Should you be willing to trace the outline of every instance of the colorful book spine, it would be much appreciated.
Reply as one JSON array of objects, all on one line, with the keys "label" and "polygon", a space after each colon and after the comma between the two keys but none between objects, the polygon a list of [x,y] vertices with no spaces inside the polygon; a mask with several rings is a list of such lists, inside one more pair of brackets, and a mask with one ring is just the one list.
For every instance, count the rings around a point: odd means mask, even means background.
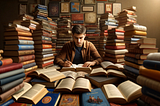
[{"label": "colorful book spine", "polygon": [[34,63],[30,63],[30,64],[23,65],[23,68],[26,69],[32,67],[36,65],[35,61]]},{"label": "colorful book spine", "polygon": [[13,60],[11,58],[7,58],[7,59],[0,60],[0,66],[8,65],[9,64],[13,63]]},{"label": "colorful book spine", "polygon": [[19,49],[17,50],[30,50],[34,49],[34,45],[18,45]]},{"label": "colorful book spine", "polygon": [[13,101],[15,100],[11,99],[6,102],[0,105],[3,106],[8,106],[13,103],[15,102]]},{"label": "colorful book spine", "polygon": [[[18,63],[19,61],[19,63],[22,62],[29,60],[35,59],[35,55],[25,55],[27,56],[22,56],[18,57],[19,59]],[[13,58],[13,60],[14,60],[14,59]]]}]

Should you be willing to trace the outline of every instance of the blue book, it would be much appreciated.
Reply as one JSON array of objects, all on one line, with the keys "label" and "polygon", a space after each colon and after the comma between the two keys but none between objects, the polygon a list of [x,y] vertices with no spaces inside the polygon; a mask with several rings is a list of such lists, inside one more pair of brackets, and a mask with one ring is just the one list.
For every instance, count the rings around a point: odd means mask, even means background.
[{"label": "blue book", "polygon": [[124,69],[125,69],[135,74],[139,75],[139,69],[134,68],[126,65],[124,65]]},{"label": "blue book", "polygon": [[0,105],[1,106],[8,106],[13,103],[15,102],[13,101],[15,100],[11,99],[6,102]]},{"label": "blue book", "polygon": [[72,23],[84,23],[84,21],[82,20],[80,21],[72,21]]},{"label": "blue book", "polygon": [[46,10],[47,12],[47,8],[42,7],[38,6],[38,9]]},{"label": "blue book", "polygon": [[39,15],[37,15],[37,18],[41,19],[48,20],[47,18]]},{"label": "blue book", "polygon": [[24,78],[25,77],[25,73],[22,73],[15,75],[1,79],[0,80],[0,86],[1,86],[10,82],[17,80],[21,78]]},{"label": "blue book", "polygon": [[144,60],[139,60],[135,58],[125,56],[124,59],[124,60],[137,64],[142,65]]},{"label": "blue book", "polygon": [[19,49],[17,50],[30,50],[34,49],[34,45],[18,45]]},{"label": "blue book", "polygon": [[23,65],[24,70],[25,69],[32,67],[36,65],[36,62],[34,62],[29,64]]},{"label": "blue book", "polygon": [[57,104],[60,98],[61,94],[59,93],[53,93],[54,89],[46,89],[49,91],[39,102],[35,105],[31,105],[34,106],[57,106]]},{"label": "blue book", "polygon": [[160,92],[154,90],[145,86],[143,86],[142,89],[142,94],[146,95],[159,101],[160,101]]},{"label": "blue book", "polygon": [[160,61],[150,60],[144,60],[143,65],[144,67],[149,69],[158,70],[160,71]]},{"label": "blue book", "polygon": [[97,89],[92,89],[91,92],[82,93],[82,106],[110,106],[109,102],[108,101],[100,88],[95,88]]}]

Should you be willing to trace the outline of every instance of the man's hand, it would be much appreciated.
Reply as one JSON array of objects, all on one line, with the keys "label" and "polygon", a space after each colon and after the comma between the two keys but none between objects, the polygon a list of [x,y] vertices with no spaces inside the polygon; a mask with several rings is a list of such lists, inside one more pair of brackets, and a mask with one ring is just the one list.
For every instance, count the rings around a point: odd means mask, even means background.
[{"label": "man's hand", "polygon": [[97,63],[94,61],[92,62],[85,62],[83,65],[83,67],[88,67],[93,66]]},{"label": "man's hand", "polygon": [[67,62],[66,60],[63,64],[63,67],[70,67],[72,64],[72,62],[67,60]]}]

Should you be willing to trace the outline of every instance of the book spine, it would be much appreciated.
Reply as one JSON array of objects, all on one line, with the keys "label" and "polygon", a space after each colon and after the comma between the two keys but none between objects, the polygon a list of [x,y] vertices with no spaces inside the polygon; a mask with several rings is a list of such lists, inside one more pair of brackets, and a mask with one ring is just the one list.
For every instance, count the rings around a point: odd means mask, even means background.
[{"label": "book spine", "polygon": [[147,31],[147,27],[139,25],[133,25],[134,29],[137,30],[143,31]]},{"label": "book spine", "polygon": [[52,41],[42,40],[42,43],[52,43]]},{"label": "book spine", "polygon": [[9,64],[13,63],[13,60],[10,58],[6,59],[0,60],[0,66],[8,65]]},{"label": "book spine", "polygon": [[19,63],[22,62],[29,60],[35,59],[35,55],[29,55],[25,56],[20,56],[19,59]]},{"label": "book spine", "polygon": [[35,60],[31,60],[22,62],[20,62],[24,65],[35,62]]},{"label": "book spine", "polygon": [[20,69],[18,69],[7,72],[0,74],[0,79],[1,79],[15,75],[20,73],[24,72],[24,69],[22,68]]},{"label": "book spine", "polygon": [[[135,63],[135,64],[139,64],[140,65],[144,63],[142,62],[141,64],[138,59],[137,59],[130,57],[125,56],[124,59],[124,60]],[[144,60],[139,60],[141,61],[142,61]]]},{"label": "book spine", "polygon": [[139,75],[139,69],[136,69],[132,67],[125,65],[124,64],[124,69],[125,69],[138,75]]},{"label": "book spine", "polygon": [[0,66],[0,74],[3,73],[14,70],[21,68],[22,68],[22,64],[20,63],[13,63],[8,65],[2,66]]},{"label": "book spine", "polygon": [[34,45],[18,45],[19,49],[17,50],[30,50],[34,49]]},{"label": "book spine", "polygon": [[24,40],[19,40],[19,44],[26,44],[30,45],[34,44],[34,41]]},{"label": "book spine", "polygon": [[0,79],[0,86],[2,86],[10,82],[17,80],[21,78],[24,78],[25,77],[25,73],[22,73],[12,76],[6,78]]},{"label": "book spine", "polygon": [[35,61],[34,63],[30,63],[30,64],[23,65],[23,68],[26,69],[32,67],[36,65]]},{"label": "book spine", "polygon": [[17,24],[16,25],[17,29],[18,28],[29,32],[30,30],[30,29],[24,26]]},{"label": "book spine", "polygon": [[18,36],[18,39],[21,40],[31,40],[32,42],[33,38],[32,37],[28,37]]},{"label": "book spine", "polygon": [[149,69],[158,70],[160,71],[160,61],[148,60],[144,60],[143,65],[145,67]]},{"label": "book spine", "polygon": [[137,54],[129,53],[125,53],[125,56],[134,58],[138,59],[142,59],[139,57],[143,54]]},{"label": "book spine", "polygon": [[118,50],[121,49],[125,49],[125,46],[110,46],[106,45],[105,48],[107,49],[111,49],[116,50],[114,49]]},{"label": "book spine", "polygon": [[23,82],[23,78],[16,80],[6,84],[2,86],[0,86],[0,93],[1,93],[5,92],[18,85]]},{"label": "book spine", "polygon": [[3,106],[8,106],[13,103],[15,102],[13,101],[15,100],[11,99],[6,102],[0,105]]},{"label": "book spine", "polygon": [[42,64],[42,67],[45,67],[49,65],[53,64],[53,60],[52,62],[47,62],[49,63]]},{"label": "book spine", "polygon": [[46,40],[51,41],[51,38],[50,37],[42,36],[42,40]]},{"label": "book spine", "polygon": [[159,52],[157,53],[149,53],[147,56],[147,60],[151,60],[160,61],[160,53]]},{"label": "book spine", "polygon": [[25,73],[27,77],[26,71],[27,72],[30,71],[34,71],[32,70],[37,69],[38,66],[36,64],[35,66],[25,69]]},{"label": "book spine", "polygon": [[22,51],[18,51],[18,52],[20,56],[25,55],[34,54],[36,52],[33,50],[24,50]]},{"label": "book spine", "polygon": [[45,49],[52,48],[52,45],[42,44],[44,50]]}]

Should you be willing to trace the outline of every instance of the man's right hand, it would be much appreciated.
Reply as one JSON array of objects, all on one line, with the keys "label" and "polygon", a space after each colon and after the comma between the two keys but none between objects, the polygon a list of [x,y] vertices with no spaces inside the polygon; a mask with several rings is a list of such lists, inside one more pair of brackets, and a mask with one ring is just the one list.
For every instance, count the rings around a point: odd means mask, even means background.
[{"label": "man's right hand", "polygon": [[63,67],[70,67],[72,64],[72,62],[67,60],[67,62],[66,60],[63,64]]}]

